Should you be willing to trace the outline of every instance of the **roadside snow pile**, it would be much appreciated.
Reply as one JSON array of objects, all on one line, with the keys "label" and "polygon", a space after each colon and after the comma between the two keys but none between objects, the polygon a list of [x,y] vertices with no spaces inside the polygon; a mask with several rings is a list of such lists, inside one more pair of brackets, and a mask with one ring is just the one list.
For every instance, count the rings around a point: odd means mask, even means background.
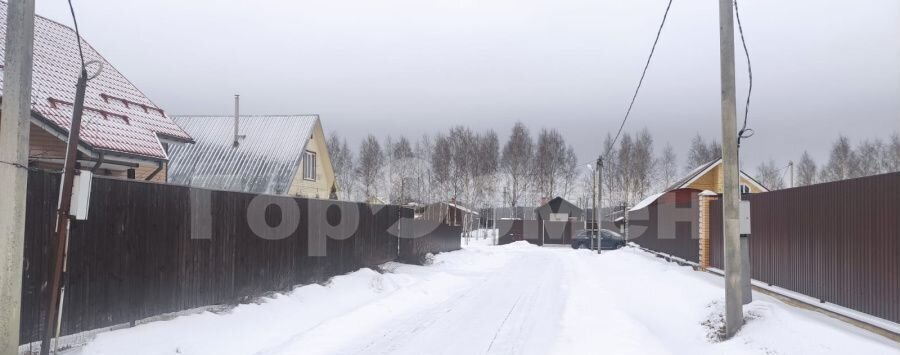
[{"label": "roadside snow pile", "polygon": [[74,350],[70,354],[98,355],[143,354],[189,354],[204,355],[251,354],[272,352],[301,335],[317,341],[316,353],[328,353],[344,340],[357,334],[376,332],[383,326],[380,321],[389,319],[398,312],[414,312],[428,306],[441,303],[462,290],[481,276],[503,266],[509,258],[501,247],[473,246],[460,251],[435,255],[431,266],[424,267],[397,263],[387,263],[382,266],[383,274],[370,269],[362,269],[349,274],[335,277],[324,285],[315,284],[299,287],[287,294],[277,294],[270,298],[262,298],[256,303],[238,305],[229,311],[217,313],[206,312],[178,317],[171,320],[148,323],[131,328],[100,334],[83,348]]},{"label": "roadside snow pile", "polygon": [[890,341],[818,313],[788,306],[766,295],[754,292],[754,302],[744,307],[746,325],[733,339],[722,341],[724,330],[724,279],[715,275],[694,271],[690,268],[678,266],[633,248],[627,248],[597,256],[585,251],[572,251],[574,258],[568,265],[566,284],[570,295],[564,312],[562,338],[556,349],[556,354],[585,354],[600,349],[615,354],[900,354],[900,347]]}]

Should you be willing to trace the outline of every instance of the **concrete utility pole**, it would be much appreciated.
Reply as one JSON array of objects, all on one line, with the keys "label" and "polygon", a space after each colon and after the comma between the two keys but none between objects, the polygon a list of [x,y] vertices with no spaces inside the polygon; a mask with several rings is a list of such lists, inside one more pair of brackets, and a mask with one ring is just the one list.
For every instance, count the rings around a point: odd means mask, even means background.
[{"label": "concrete utility pole", "polygon": [[32,81],[35,4],[33,0],[9,1],[7,13],[7,27],[3,73],[3,88],[2,111],[0,115],[0,179],[0,257],[0,354],[17,354],[19,342],[21,295],[27,178]]},{"label": "concrete utility pole", "polygon": [[726,337],[730,338],[739,331],[743,324],[743,305],[741,243],[739,232],[740,185],[739,178],[736,115],[736,100],[734,54],[734,29],[732,0],[719,0],[720,44],[722,119],[722,145],[724,185],[723,198],[723,226],[726,292]]},{"label": "concrete utility pole", "polygon": [[[594,224],[596,227],[597,205],[597,181],[596,168],[589,164],[588,167],[591,171],[592,177],[592,191],[591,202]],[[588,235],[591,235],[591,230],[585,222],[585,230]],[[595,246],[595,242],[593,238],[590,241],[590,247],[592,251]]]},{"label": "concrete utility pole", "polygon": [[595,191],[595,201],[594,205],[595,221],[595,227],[597,239],[596,243],[597,255],[601,254],[602,244],[601,240],[602,236],[601,231],[602,227],[602,165],[603,167],[602,155],[597,160],[595,170],[596,182],[594,187]]},{"label": "concrete utility pole", "polygon": [[794,163],[793,161],[789,161],[790,179],[789,181],[790,183],[789,187],[793,188],[794,186]]}]

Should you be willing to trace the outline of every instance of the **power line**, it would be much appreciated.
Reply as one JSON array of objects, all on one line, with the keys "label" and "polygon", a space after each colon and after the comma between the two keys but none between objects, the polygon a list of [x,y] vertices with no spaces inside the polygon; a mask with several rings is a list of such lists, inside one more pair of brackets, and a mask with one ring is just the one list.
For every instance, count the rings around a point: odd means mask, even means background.
[{"label": "power line", "polygon": [[76,17],[73,6],[71,0],[68,0],[70,11],[73,21],[79,51],[79,55],[81,63],[81,69],[85,71],[85,62],[82,47],[80,34]]},{"label": "power line", "polygon": [[753,80],[751,62],[749,53],[745,39],[740,18],[737,0],[734,0],[733,3],[741,41],[747,61],[748,77],[748,91],[745,106],[745,111],[743,123],[741,130],[739,131],[737,143],[739,148],[742,137],[743,138],[749,138],[753,136],[754,131],[747,128],[748,122],[748,117],[752,88]]},{"label": "power line", "polygon": [[650,52],[644,67],[636,89],[621,124],[615,137],[607,149],[607,151],[611,151],[611,149],[615,144],[620,136],[629,116],[641,87],[659,39],[673,0],[669,0],[663,17],[661,22]]}]

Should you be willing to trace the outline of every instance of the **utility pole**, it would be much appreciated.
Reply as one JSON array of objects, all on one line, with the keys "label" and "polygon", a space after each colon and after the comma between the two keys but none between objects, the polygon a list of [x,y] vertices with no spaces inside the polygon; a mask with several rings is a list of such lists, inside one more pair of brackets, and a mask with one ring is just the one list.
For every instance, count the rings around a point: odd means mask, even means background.
[{"label": "utility pole", "polygon": [[[591,184],[592,192],[591,199],[594,224],[595,228],[597,223],[596,217],[597,215],[596,210],[597,212],[597,180],[596,167],[593,167],[590,165],[587,166],[591,169],[592,179],[592,186]],[[593,238],[591,238],[590,246],[592,251],[595,246],[595,242]],[[585,225],[586,233],[592,233],[587,224]]]},{"label": "utility pole", "polygon": [[725,331],[728,339],[738,332],[743,324],[743,306],[741,240],[739,233],[739,207],[740,202],[736,113],[735,71],[734,62],[734,29],[732,0],[719,0],[720,45],[722,130],[722,144],[724,185],[723,198],[723,225],[726,295]]},{"label": "utility pole", "polygon": [[49,355],[50,340],[59,328],[58,321],[62,319],[59,313],[60,299],[60,289],[63,273],[67,259],[67,253],[71,218],[70,213],[70,208],[77,161],[77,148],[79,140],[84,99],[87,82],[87,71],[82,67],[81,73],[76,85],[76,94],[64,165],[60,198],[57,214],[56,233],[56,239],[53,245],[53,260],[49,293],[47,322],[41,345],[41,355]]},{"label": "utility pole", "polygon": [[3,73],[3,97],[0,117],[0,182],[0,229],[0,293],[0,354],[18,354],[19,339],[23,253],[25,230],[25,212],[28,171],[28,159],[31,104],[35,4],[34,0],[9,1],[7,8],[7,27]]},{"label": "utility pole", "polygon": [[602,169],[603,165],[602,156],[599,156],[596,163],[595,172],[596,182],[594,187],[595,191],[594,195],[595,197],[594,207],[595,219],[596,243],[597,255],[601,254],[602,245],[601,241],[602,235],[601,231],[602,221],[602,211],[601,213],[602,205]]},{"label": "utility pole", "polygon": [[793,161],[789,161],[790,179],[789,181],[790,183],[789,187],[793,188],[794,186],[794,163]]}]

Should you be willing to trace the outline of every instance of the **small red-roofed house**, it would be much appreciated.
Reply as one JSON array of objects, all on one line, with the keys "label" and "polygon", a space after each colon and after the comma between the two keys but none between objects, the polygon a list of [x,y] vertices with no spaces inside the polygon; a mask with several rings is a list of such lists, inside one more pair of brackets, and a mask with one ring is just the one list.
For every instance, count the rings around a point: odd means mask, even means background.
[{"label": "small red-roofed house", "polygon": [[[165,182],[169,144],[193,143],[193,139],[131,82],[82,38],[82,45],[88,72],[92,74],[100,70],[99,74],[88,82],[85,98],[81,132],[78,147],[78,161],[80,169],[90,170],[99,175]],[[80,73],[80,64],[76,34],[72,28],[36,15],[35,30],[29,162],[30,166],[47,169],[61,169],[64,159],[75,97],[75,85]],[[6,31],[7,4],[0,1],[0,43],[5,43]],[[5,49],[0,45],[0,56],[5,55]],[[0,91],[3,83],[0,75]]]}]

